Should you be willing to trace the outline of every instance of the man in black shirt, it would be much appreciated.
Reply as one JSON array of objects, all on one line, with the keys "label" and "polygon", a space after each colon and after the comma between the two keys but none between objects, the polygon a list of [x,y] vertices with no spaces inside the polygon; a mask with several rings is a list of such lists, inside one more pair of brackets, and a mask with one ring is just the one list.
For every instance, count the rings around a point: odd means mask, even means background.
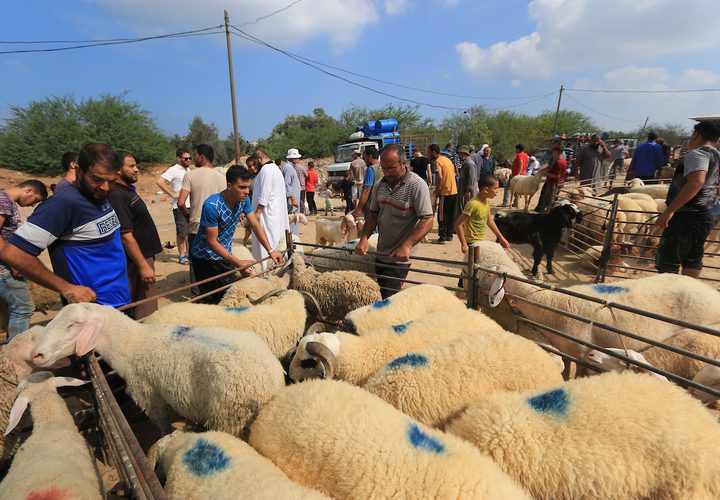
[{"label": "man in black shirt", "polygon": [[431,166],[431,161],[428,157],[424,156],[421,151],[416,149],[413,153],[413,158],[410,163],[411,171],[413,172],[426,182],[430,187],[432,179]]},{"label": "man in black shirt", "polygon": [[[154,267],[155,254],[162,252],[162,245],[154,222],[145,203],[137,193],[133,184],[137,182],[139,171],[134,158],[129,152],[121,150],[117,152],[122,164],[119,177],[115,186],[108,195],[108,199],[118,217],[120,224],[121,238],[127,259],[128,277],[131,299],[134,302],[156,295],[156,279]],[[158,309],[157,299],[135,307],[133,317],[140,320]]]}]

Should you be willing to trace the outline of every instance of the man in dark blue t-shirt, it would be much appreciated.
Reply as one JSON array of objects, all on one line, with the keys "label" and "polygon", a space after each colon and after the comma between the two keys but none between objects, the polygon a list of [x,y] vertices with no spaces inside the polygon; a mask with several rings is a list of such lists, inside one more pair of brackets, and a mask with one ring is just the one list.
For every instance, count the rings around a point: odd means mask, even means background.
[{"label": "man in dark blue t-shirt", "polygon": [[[41,204],[28,219],[10,238],[0,253],[0,260],[18,270],[21,274],[42,285],[61,294],[64,300],[70,302],[91,302],[118,307],[130,303],[125,255],[120,236],[120,224],[116,214],[106,198],[117,180],[120,167],[119,157],[108,145],[97,143],[91,143],[84,146],[79,154],[77,180]],[[46,247],[49,251],[54,273],[49,270],[37,257]]]},{"label": "man in dark blue t-shirt", "polygon": [[[234,165],[226,172],[227,187],[224,191],[210,196],[203,204],[199,230],[193,241],[191,251],[196,280],[199,282],[251,264],[252,260],[242,260],[232,254],[232,238],[238,223],[243,215],[247,218],[250,226],[258,241],[276,264],[281,262],[281,254],[271,248],[264,231],[253,211],[248,193],[252,179],[251,173],[242,166]],[[236,273],[231,273],[199,286],[201,296],[236,280]],[[218,304],[225,292],[219,291],[203,299],[205,303]],[[246,275],[252,274],[249,268],[242,272]]]}]

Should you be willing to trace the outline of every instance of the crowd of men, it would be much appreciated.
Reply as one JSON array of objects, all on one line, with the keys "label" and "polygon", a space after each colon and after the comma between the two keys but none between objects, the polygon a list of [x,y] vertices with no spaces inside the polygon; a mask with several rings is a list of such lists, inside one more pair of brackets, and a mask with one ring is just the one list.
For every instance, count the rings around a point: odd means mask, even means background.
[{"label": "crowd of men", "polygon": [[[26,278],[59,293],[64,303],[92,301],[116,307],[135,305],[128,313],[139,320],[157,310],[155,256],[163,250],[157,229],[144,201],[135,188],[139,172],[133,153],[92,142],[76,153],[68,152],[62,158],[64,176],[50,197],[44,183],[30,179],[0,193],[0,297],[8,304],[10,337],[28,328],[34,308]],[[177,162],[162,174],[156,183],[172,200],[179,262],[190,266],[190,281],[198,284],[193,293],[206,303],[218,303],[222,296],[216,289],[237,279],[237,270],[248,276],[252,262],[233,256],[232,239],[239,221],[245,219],[253,235],[251,255],[265,270],[270,260],[279,265],[283,256],[277,251],[288,230],[298,232],[287,216],[308,209],[316,215],[314,199],[318,177],[312,162],[305,168],[298,149],[290,148],[285,158],[274,162],[261,150],[256,150],[243,166],[215,167],[213,147],[200,143],[192,152],[177,149]],[[407,275],[414,247],[427,236],[437,213],[439,245],[452,240],[455,232],[467,222],[474,227],[465,237],[484,233],[485,224],[495,232],[489,219],[489,201],[497,191],[496,165],[489,144],[476,151],[472,146],[429,145],[426,156],[416,150],[409,164],[403,146],[391,143],[379,151],[372,146],[356,151],[348,175],[347,195],[353,202],[352,215],[366,219],[356,253],[366,254],[371,234],[378,232],[376,271],[383,298],[398,291]],[[718,191],[720,156],[717,147],[720,130],[715,122],[700,122],[695,126],[686,158],[676,168],[667,198],[668,209],[657,218],[656,227],[664,231],[658,249],[656,266],[659,272],[681,272],[693,276],[700,275],[705,240],[719,214]],[[510,205],[510,180],[530,172],[546,177],[536,211],[549,209],[554,190],[561,186],[567,169],[566,154],[558,140],[552,142],[552,159],[544,169],[517,143],[502,206]],[[613,171],[619,171],[627,150],[618,140],[610,150],[596,134],[575,158],[580,180],[595,179],[607,159]],[[628,175],[646,179],[662,165],[663,152],[652,132],[634,154]],[[17,208],[38,205],[26,222],[21,223]],[[37,258],[47,248],[53,271]],[[467,251],[467,238],[460,238],[463,252]],[[507,244],[498,232],[498,241]]]}]

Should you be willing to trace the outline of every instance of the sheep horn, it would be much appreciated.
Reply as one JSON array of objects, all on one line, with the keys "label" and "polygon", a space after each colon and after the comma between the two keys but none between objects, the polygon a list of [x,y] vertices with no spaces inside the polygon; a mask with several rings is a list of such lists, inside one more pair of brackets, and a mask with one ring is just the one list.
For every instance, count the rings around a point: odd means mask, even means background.
[{"label": "sheep horn", "polygon": [[311,325],[310,326],[305,333],[305,336],[317,333],[321,333],[327,331],[327,329],[324,323],[322,322],[316,322]]},{"label": "sheep horn", "polygon": [[325,322],[326,319],[324,315],[320,306],[319,302],[315,296],[310,293],[306,291],[301,291],[300,293],[313,304],[316,310],[317,319],[321,321],[321,322]]},{"label": "sheep horn", "polygon": [[336,358],[332,351],[325,345],[319,342],[308,342],[306,345],[306,349],[307,353],[313,356],[317,356],[325,372],[320,377],[324,379],[333,379],[336,365]]},{"label": "sheep horn", "polygon": [[256,305],[261,303],[273,296],[278,296],[282,294],[286,289],[281,288],[277,288],[268,292],[261,296],[256,299],[247,298],[251,305]]}]

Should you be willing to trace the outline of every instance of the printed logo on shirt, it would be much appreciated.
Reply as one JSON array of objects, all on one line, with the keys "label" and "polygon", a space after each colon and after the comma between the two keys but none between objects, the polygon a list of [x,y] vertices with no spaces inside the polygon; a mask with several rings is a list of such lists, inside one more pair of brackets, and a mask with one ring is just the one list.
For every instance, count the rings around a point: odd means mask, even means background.
[{"label": "printed logo on shirt", "polygon": [[97,228],[100,235],[102,235],[110,233],[114,230],[120,226],[119,220],[116,214],[113,212],[110,218],[97,222]]}]

